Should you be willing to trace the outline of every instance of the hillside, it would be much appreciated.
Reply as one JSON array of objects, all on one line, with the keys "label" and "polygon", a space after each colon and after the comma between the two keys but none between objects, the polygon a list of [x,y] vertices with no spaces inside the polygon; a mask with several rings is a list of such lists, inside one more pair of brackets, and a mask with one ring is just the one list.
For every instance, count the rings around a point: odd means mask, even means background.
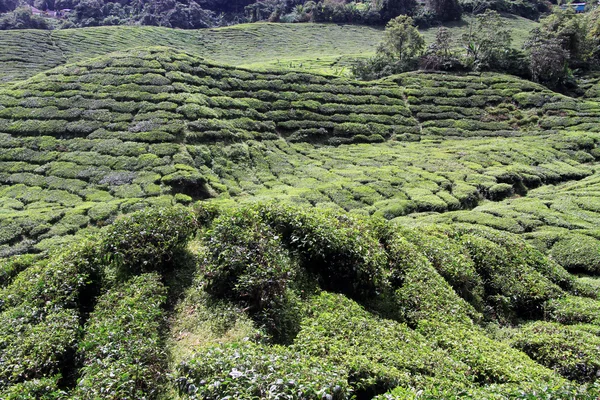
[{"label": "hillside", "polygon": [[[25,82],[6,86],[0,93],[0,132],[4,132],[1,181],[5,208],[2,243],[7,251],[29,248],[40,240],[55,242],[57,238],[145,204],[170,204],[175,193],[180,201],[213,197],[285,198],[309,204],[326,203],[348,210],[361,209],[370,213],[380,210],[389,217],[416,211],[442,211],[473,207],[481,197],[500,199],[528,187],[586,177],[594,172],[587,163],[594,158],[597,103],[575,101],[548,91],[535,84],[499,75],[453,77],[437,74],[407,74],[372,85],[344,79],[282,71],[254,72],[218,65],[182,52],[159,48],[118,53],[51,70]],[[372,143],[368,146],[321,148],[319,144],[339,144]],[[573,131],[588,129],[586,134],[558,133],[560,127]],[[494,149],[500,150],[497,158],[490,155]],[[33,214],[38,223],[29,224]]]},{"label": "hillside", "polygon": [[[255,23],[214,29],[182,30],[154,27],[133,27],[123,26],[47,31],[34,30],[20,31],[0,31],[0,46],[3,50],[0,56],[0,82],[29,78],[35,74],[57,66],[116,51],[122,51],[136,47],[163,45],[187,51],[220,62],[235,66],[256,68],[267,67],[290,68],[334,74],[346,74],[353,59],[372,56],[381,39],[382,29],[359,25]],[[537,24],[520,17],[504,18],[506,25],[514,29],[514,45],[520,48],[527,33]],[[448,25],[457,38],[466,28],[466,22]],[[423,32],[429,42],[435,38],[435,28]]]},{"label": "hillside", "polygon": [[[120,42],[128,50],[92,57],[110,50],[104,43],[120,41],[82,31],[61,31],[72,40],[72,54],[27,80],[4,83],[0,88],[0,327],[0,399],[112,398],[185,399],[259,398],[328,399],[548,398],[593,399],[600,395],[600,316],[598,172],[600,102],[559,95],[531,82],[500,74],[408,73],[369,83],[295,70],[243,68],[209,60],[201,48],[131,47],[133,40]],[[133,34],[157,29],[118,27],[113,32]],[[198,32],[167,31],[182,37]]]}]

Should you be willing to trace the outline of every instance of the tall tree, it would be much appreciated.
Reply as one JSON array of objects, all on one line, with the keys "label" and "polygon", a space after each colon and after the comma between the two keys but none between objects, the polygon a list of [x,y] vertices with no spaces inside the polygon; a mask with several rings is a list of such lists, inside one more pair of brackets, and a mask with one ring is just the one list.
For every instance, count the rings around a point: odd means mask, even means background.
[{"label": "tall tree", "polygon": [[509,30],[501,19],[499,14],[495,11],[487,10],[485,13],[477,15],[474,20],[469,23],[467,32],[462,35],[462,44],[465,51],[465,60],[466,64],[475,70],[480,70],[493,69],[502,63],[503,59],[509,55],[512,38]]},{"label": "tall tree", "polygon": [[436,20],[441,22],[450,21],[460,20],[462,13],[462,9],[457,0],[427,0],[426,3],[427,8],[434,14]]},{"label": "tall tree", "polygon": [[415,26],[412,18],[404,15],[401,15],[388,22],[385,29],[382,42],[379,46],[377,50],[376,56],[366,61],[360,61],[356,63],[353,69],[354,74],[363,79],[375,79],[384,76],[414,70],[418,68],[419,59],[425,47],[425,41]]},{"label": "tall tree", "polygon": [[564,49],[560,40],[546,35],[538,29],[531,32],[533,33],[524,47],[528,51],[529,61],[529,66],[532,77],[534,81],[546,84],[551,87],[559,86],[568,77],[569,73],[568,63],[569,57],[568,51]]}]

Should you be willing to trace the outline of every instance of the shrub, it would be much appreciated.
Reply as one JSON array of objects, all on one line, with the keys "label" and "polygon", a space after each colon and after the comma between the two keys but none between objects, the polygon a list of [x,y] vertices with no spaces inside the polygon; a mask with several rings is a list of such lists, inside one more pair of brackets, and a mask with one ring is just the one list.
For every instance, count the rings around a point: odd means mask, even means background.
[{"label": "shrub", "polygon": [[511,318],[514,311],[518,314],[535,316],[541,314],[543,303],[549,299],[560,297],[562,292],[559,287],[529,265],[512,256],[507,248],[484,237],[468,234],[463,234],[460,239],[461,242],[469,252],[477,270],[484,281],[486,294],[488,302],[497,303],[493,307],[493,313]]},{"label": "shrub", "polygon": [[318,277],[319,283],[324,289],[337,291],[355,298],[367,298],[373,296],[383,283],[383,270],[386,260],[386,256],[372,227],[365,220],[353,216],[342,214],[337,215],[321,211],[308,211],[270,204],[258,206],[257,210],[266,224],[270,225],[281,237],[282,241],[288,245],[298,257],[301,266]]},{"label": "shrub", "polygon": [[155,208],[139,211],[116,220],[103,234],[102,247],[103,252],[108,259],[117,269],[117,273],[121,278],[142,272],[161,270],[167,267],[175,252],[183,247],[191,236],[196,232],[197,226],[192,212],[183,207],[171,207],[169,208]]},{"label": "shrub", "polygon": [[22,255],[8,258],[0,259],[0,288],[7,286],[12,280],[15,277],[21,272],[26,269],[34,265],[34,262],[39,258],[34,255]]},{"label": "shrub", "polygon": [[248,342],[204,348],[190,360],[177,367],[177,383],[180,394],[191,399],[254,398],[321,399],[341,400],[349,397],[352,392],[347,383],[345,370],[320,358],[312,357],[285,347],[261,345]]},{"label": "shrub", "polygon": [[71,363],[79,333],[79,311],[89,306],[97,292],[98,274],[97,264],[99,257],[96,247],[96,243],[84,240],[62,251],[53,253],[49,259],[38,262],[23,271],[7,286],[0,290],[0,324],[4,327],[0,333],[0,349],[2,356],[0,367],[0,387],[25,381],[58,374]]},{"label": "shrub", "polygon": [[232,300],[241,305],[273,334],[278,341],[285,341],[288,335],[293,335],[295,328],[287,325],[295,323],[289,320],[290,316],[285,309],[292,307],[293,300],[287,289],[297,274],[297,266],[283,246],[280,238],[275,231],[261,221],[259,215],[253,210],[247,208],[225,213],[213,221],[211,228],[204,237],[209,249],[209,254],[205,262],[205,272],[208,285],[207,290],[215,296]]},{"label": "shrub", "polygon": [[412,326],[417,326],[421,320],[434,320],[471,325],[471,318],[478,318],[477,314],[473,308],[455,293],[451,286],[441,276],[417,247],[401,237],[390,238],[387,247],[390,263],[390,279],[392,286],[395,290],[395,304],[402,319]]},{"label": "shrub", "polygon": [[574,234],[561,239],[553,246],[550,252],[553,259],[568,270],[575,271],[583,271],[594,274],[600,272],[600,241],[589,236]]},{"label": "shrub", "polygon": [[578,325],[564,326],[557,323],[540,321],[527,324],[511,332],[508,343],[512,346],[524,352],[534,360],[543,365],[556,371],[566,378],[580,382],[593,381],[597,379],[600,368],[600,358],[598,350],[600,346],[600,337],[584,330],[580,329]]},{"label": "shrub", "polygon": [[531,382],[545,382],[549,384],[564,383],[552,371],[537,364],[523,353],[510,347],[506,344],[493,340],[486,336],[481,329],[457,324],[450,324],[433,320],[420,321],[418,331],[439,347],[446,350],[453,358],[468,365],[473,381],[482,384],[522,383]]},{"label": "shrub", "polygon": [[502,183],[491,186],[488,190],[490,200],[497,201],[502,200],[513,195],[514,190],[511,184]]},{"label": "shrub", "polygon": [[593,299],[574,296],[565,296],[561,298],[548,301],[545,307],[545,314],[548,319],[564,324],[591,323],[591,324],[600,325],[600,301]]},{"label": "shrub", "polygon": [[67,398],[67,393],[58,387],[58,382],[62,376],[56,374],[55,376],[29,380],[21,383],[10,386],[4,391],[0,390],[0,398],[7,400],[57,400]]},{"label": "shrub", "polygon": [[468,382],[468,373],[465,364],[457,362],[441,351],[424,337],[404,324],[374,316],[358,304],[344,296],[327,293],[322,293],[309,300],[309,311],[302,324],[302,328],[293,344],[292,348],[340,365],[348,374],[347,379],[354,389],[358,398],[370,398],[396,386],[413,384],[419,379],[418,375],[444,377],[461,382]]},{"label": "shrub", "polygon": [[163,380],[163,370],[166,358],[164,353],[161,332],[164,321],[162,307],[166,298],[166,290],[162,284],[159,275],[152,273],[135,276],[129,281],[108,291],[99,298],[95,308],[86,324],[84,337],[79,344],[79,353],[84,361],[75,392],[75,397],[93,398],[155,398]]},{"label": "shrub", "polygon": [[437,271],[452,287],[459,295],[478,310],[482,312],[484,299],[484,289],[483,280],[478,273],[467,249],[452,238],[452,231],[450,227],[427,227],[429,228],[405,229],[400,231],[401,235],[405,237],[422,252]]}]

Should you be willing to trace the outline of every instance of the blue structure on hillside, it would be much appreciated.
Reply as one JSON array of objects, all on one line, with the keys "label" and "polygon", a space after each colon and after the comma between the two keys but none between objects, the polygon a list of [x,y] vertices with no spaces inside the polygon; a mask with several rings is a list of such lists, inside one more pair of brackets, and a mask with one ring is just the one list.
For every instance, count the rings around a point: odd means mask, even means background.
[{"label": "blue structure on hillside", "polygon": [[586,3],[569,3],[571,4],[567,4],[561,5],[561,9],[566,9],[569,7],[573,9],[576,13],[584,13],[585,11]]}]

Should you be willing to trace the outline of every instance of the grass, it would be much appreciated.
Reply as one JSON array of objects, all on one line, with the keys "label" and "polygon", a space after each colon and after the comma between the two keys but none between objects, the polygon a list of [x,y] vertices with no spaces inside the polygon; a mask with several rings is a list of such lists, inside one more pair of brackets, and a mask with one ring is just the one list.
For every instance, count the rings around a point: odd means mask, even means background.
[{"label": "grass", "polygon": [[[136,47],[161,45],[188,51],[216,61],[240,67],[257,68],[288,68],[338,75],[348,75],[353,59],[373,56],[381,39],[382,29],[360,25],[255,23],[214,29],[182,30],[154,27],[131,27],[125,26],[84,28],[54,31],[0,31],[0,47],[4,50],[0,56],[0,82],[23,79],[53,67],[116,51],[121,51]],[[514,45],[520,48],[527,32],[535,26],[534,22],[518,17],[506,17],[505,21],[515,32]],[[456,41],[465,30],[466,23],[449,24]],[[428,43],[434,40],[435,28],[422,31]]]}]

